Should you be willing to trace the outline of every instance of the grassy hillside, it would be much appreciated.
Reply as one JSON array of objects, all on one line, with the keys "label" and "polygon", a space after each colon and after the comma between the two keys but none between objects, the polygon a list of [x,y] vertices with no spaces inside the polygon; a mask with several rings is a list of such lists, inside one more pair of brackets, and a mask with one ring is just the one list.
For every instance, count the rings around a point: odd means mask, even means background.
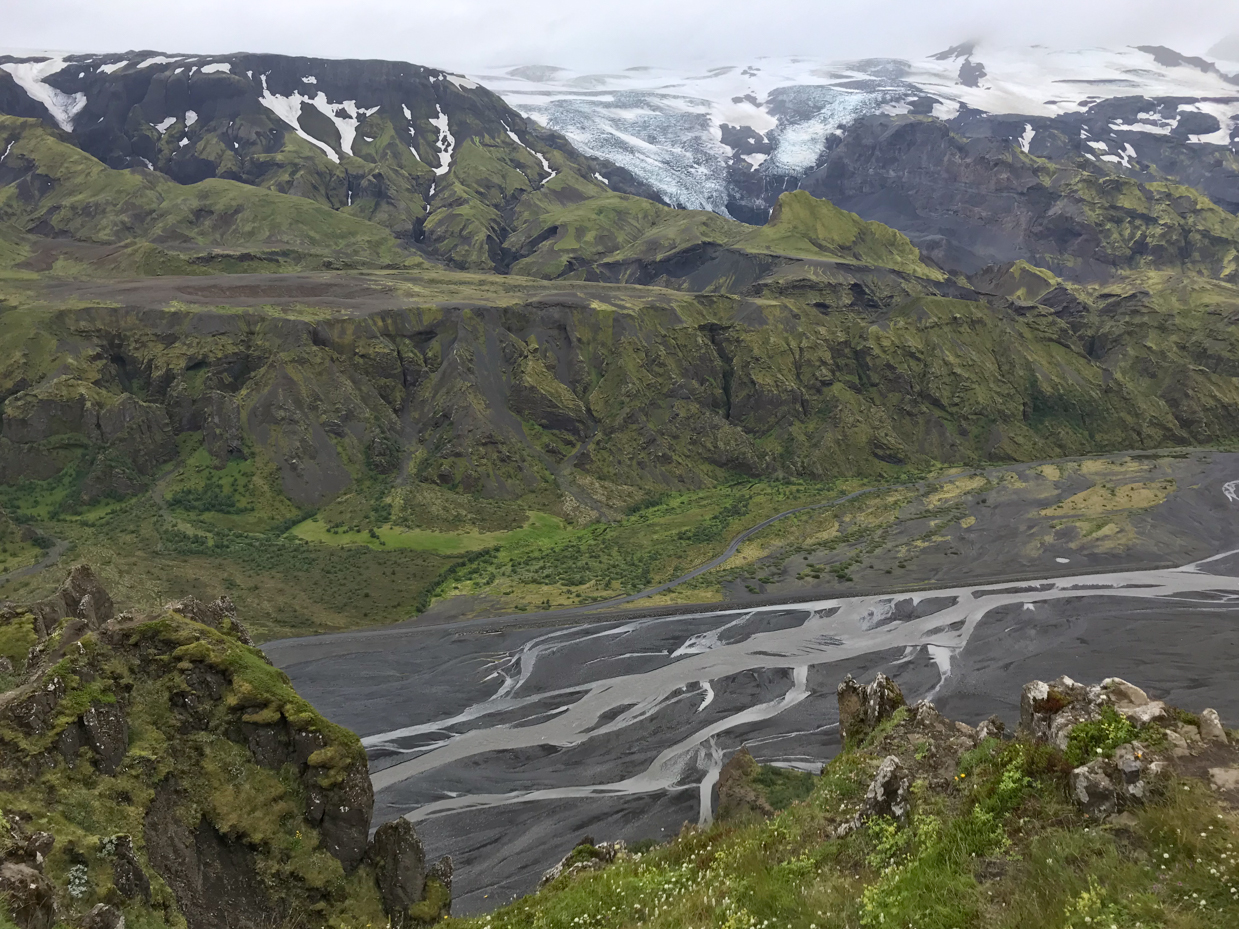
[{"label": "grassy hillside", "polygon": [[742,288],[782,264],[797,260],[824,261],[887,268],[932,281],[942,281],[946,275],[922,262],[918,251],[903,235],[879,224],[868,222],[800,191],[783,195],[765,227],[752,227],[703,211],[675,210],[638,198],[598,190],[571,175],[563,175],[521,204],[515,229],[503,247],[517,258],[512,272],[538,277],[654,283],[698,290],[728,291]]},{"label": "grassy hillside", "polygon": [[[300,266],[321,266],[326,259],[363,266],[399,265],[406,257],[386,229],[299,198],[216,178],[183,186],[154,171],[110,169],[37,121],[0,116],[0,141],[9,151],[4,163],[6,182],[0,190],[0,220],[16,228],[48,237],[67,237],[83,242],[113,244],[142,240],[160,247],[176,271],[184,270],[186,259],[211,251],[258,252],[272,270]],[[138,261],[114,270],[148,274],[155,269]]]}]

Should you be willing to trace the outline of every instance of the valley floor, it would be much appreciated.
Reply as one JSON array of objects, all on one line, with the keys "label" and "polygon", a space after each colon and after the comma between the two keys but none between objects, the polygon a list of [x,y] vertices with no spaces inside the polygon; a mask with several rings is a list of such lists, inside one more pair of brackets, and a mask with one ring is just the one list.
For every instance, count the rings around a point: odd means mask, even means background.
[{"label": "valley floor", "polygon": [[[737,600],[724,611],[626,605],[626,612],[512,614],[446,622],[446,609],[389,629],[269,643],[267,651],[323,713],[362,734],[377,791],[376,820],[411,814],[433,854],[451,853],[458,863],[457,912],[478,912],[531,890],[538,876],[585,834],[634,842],[673,836],[685,822],[708,824],[713,814],[712,791],[721,763],[743,744],[762,762],[815,771],[839,750],[833,690],[841,678],[884,670],[900,681],[910,700],[932,698],[946,714],[973,724],[996,712],[1012,726],[1018,717],[1016,682],[1065,674],[1088,681],[1119,674],[1193,711],[1212,705],[1230,719],[1239,718],[1233,686],[1236,559],[1204,560],[1239,547],[1234,491],[1239,455],[1193,451],[1171,455],[1126,455],[960,473],[921,486],[881,492],[775,524],[751,540],[748,559],[717,582]],[[837,566],[828,592],[811,593],[827,565]],[[906,585],[920,594],[880,593]]]}]

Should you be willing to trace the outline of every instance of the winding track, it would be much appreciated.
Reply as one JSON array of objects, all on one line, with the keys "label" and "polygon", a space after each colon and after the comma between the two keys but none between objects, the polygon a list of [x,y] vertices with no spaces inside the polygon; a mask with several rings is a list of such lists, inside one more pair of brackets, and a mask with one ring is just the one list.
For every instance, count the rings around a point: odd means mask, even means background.
[{"label": "winding track", "polygon": [[53,546],[42,559],[34,564],[19,568],[5,574],[0,574],[0,586],[14,580],[40,572],[52,566],[58,562],[69,546],[69,542],[49,536],[54,542]]}]

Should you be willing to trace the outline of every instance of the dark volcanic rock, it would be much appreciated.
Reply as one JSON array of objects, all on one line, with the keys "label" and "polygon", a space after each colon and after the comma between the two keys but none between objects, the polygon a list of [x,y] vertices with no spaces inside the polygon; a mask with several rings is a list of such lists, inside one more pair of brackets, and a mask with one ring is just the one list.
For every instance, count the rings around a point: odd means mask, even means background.
[{"label": "dark volcanic rock", "polygon": [[[1098,112],[1082,123],[1078,118],[1058,128],[1051,122],[1008,117],[962,116],[952,124],[917,116],[872,116],[856,121],[829,154],[824,165],[803,179],[800,187],[871,220],[882,222],[929,246],[935,261],[971,274],[988,265],[1024,259],[1078,280],[1105,278],[1118,269],[1138,267],[1147,260],[1208,266],[1210,273],[1223,273],[1227,261],[1212,243],[1174,254],[1151,251],[1158,226],[1176,221],[1173,207],[1163,215],[1159,202],[1171,206],[1172,195],[1139,182],[1162,178],[1166,172],[1122,168],[1122,161],[1102,162],[1085,142],[1092,137],[1086,126],[1110,138],[1109,124],[1118,114]],[[1208,176],[1224,206],[1230,178],[1239,178],[1239,160],[1211,146],[1167,152],[1159,161],[1176,164],[1184,183],[1200,183]],[[1175,118],[1188,136],[1217,130],[1213,123],[1176,112]],[[1143,216],[1129,210],[1121,218],[1111,210],[1121,195],[1127,205],[1145,199],[1149,205]],[[1034,129],[1033,145],[1026,155],[1020,139],[1028,129]],[[1214,168],[1187,168],[1193,160],[1221,160]],[[1152,154],[1150,144],[1142,132],[1139,142]],[[1051,151],[1055,138],[1064,143]],[[1127,143],[1111,140],[1119,150]],[[1029,154],[1057,161],[1038,161]]]},{"label": "dark volcanic rock", "polygon": [[263,914],[273,911],[272,903],[258,875],[254,853],[242,843],[229,841],[208,822],[200,821],[194,829],[186,826],[177,810],[181,800],[174,785],[166,781],[157,788],[145,821],[145,845],[152,865],[171,889],[190,929],[256,929],[267,924]]},{"label": "dark volcanic rock", "polygon": [[115,773],[125,755],[128,745],[128,726],[123,713],[115,704],[99,704],[93,706],[84,713],[81,721],[88,745],[96,754],[100,770],[106,774]]},{"label": "dark volcanic rock", "polygon": [[27,865],[3,861],[0,865],[0,898],[7,900],[9,912],[18,929],[51,929],[56,917],[53,888],[50,881],[36,869]]},{"label": "dark volcanic rock", "polygon": [[82,929],[124,929],[125,921],[123,913],[116,907],[101,903],[93,907],[82,920]]},{"label": "dark volcanic rock", "polygon": [[879,725],[892,716],[906,702],[897,684],[880,671],[869,685],[860,685],[849,675],[837,686],[840,734],[845,745],[857,745]]},{"label": "dark volcanic rock", "polygon": [[426,878],[426,859],[424,849],[412,823],[403,818],[381,825],[376,831],[366,856],[373,865],[385,908],[393,917],[404,912],[408,906],[422,900]]},{"label": "dark volcanic rock", "polygon": [[111,842],[113,859],[113,882],[119,893],[127,899],[141,898],[149,903],[151,896],[150,882],[135,853],[132,838],[127,835],[114,836]]}]

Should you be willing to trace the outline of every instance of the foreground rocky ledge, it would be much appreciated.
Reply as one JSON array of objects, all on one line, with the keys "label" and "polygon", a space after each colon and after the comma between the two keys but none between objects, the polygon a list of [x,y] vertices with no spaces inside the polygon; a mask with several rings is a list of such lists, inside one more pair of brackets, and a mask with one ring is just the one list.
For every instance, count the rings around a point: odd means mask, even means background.
[{"label": "foreground rocky ledge", "polygon": [[947,719],[929,702],[909,706],[894,681],[881,674],[864,686],[848,677],[838,688],[843,751],[817,776],[762,767],[743,747],[727,763],[719,778],[718,819],[710,828],[689,827],[667,845],[629,849],[621,843],[583,842],[545,876],[540,892],[477,921],[494,929],[607,926],[860,927],[973,927],[977,929],[1089,929],[1093,927],[1232,927],[1239,924],[1239,747],[1213,710],[1191,714],[1152,699],[1137,686],[1114,677],[1088,686],[1065,677],[1023,687],[1020,725],[1012,732],[996,717],[973,726]]},{"label": "foreground rocky ledge", "polygon": [[120,929],[124,924],[185,926],[189,929],[248,929],[282,924],[308,926],[422,925],[440,919],[450,908],[451,860],[428,867],[413,826],[403,820],[384,825],[368,840],[373,801],[366,757],[356,736],[320,717],[253,644],[226,596],[209,604],[188,598],[149,615],[119,612],[89,567],[77,566],[54,597],[27,605],[0,604],[0,902],[19,929],[47,929],[59,923],[88,929]]}]

